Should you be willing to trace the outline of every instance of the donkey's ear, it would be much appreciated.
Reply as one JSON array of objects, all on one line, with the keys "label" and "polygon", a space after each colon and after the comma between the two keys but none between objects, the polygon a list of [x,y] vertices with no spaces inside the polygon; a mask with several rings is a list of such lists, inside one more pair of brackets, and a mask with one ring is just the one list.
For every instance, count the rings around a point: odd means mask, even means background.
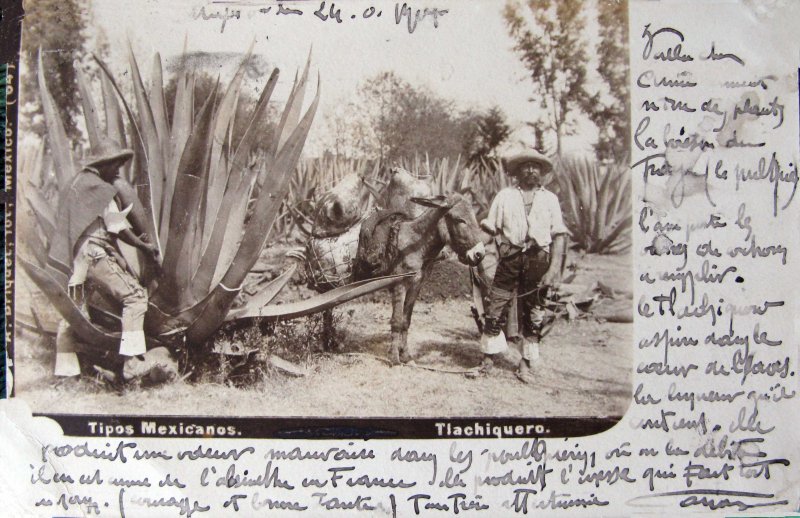
[{"label": "donkey's ear", "polygon": [[449,208],[453,205],[448,204],[446,197],[440,195],[433,197],[426,198],[416,197],[412,197],[409,199],[413,202],[423,206],[435,208]]}]

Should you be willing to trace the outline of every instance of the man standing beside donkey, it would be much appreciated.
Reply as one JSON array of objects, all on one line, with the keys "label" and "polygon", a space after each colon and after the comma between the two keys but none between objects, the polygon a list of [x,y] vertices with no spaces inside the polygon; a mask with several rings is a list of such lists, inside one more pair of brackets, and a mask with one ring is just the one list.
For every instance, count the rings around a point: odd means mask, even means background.
[{"label": "man standing beside donkey", "polygon": [[[119,355],[129,357],[145,354],[146,350],[143,322],[148,305],[147,293],[130,270],[117,245],[117,238],[142,251],[155,262],[158,257],[158,249],[139,228],[134,233],[127,217],[133,206],[132,200],[123,200],[119,188],[114,185],[120,181],[119,170],[133,155],[132,150],[124,149],[108,138],[101,140],[81,171],[74,177],[66,191],[62,193],[57,215],[57,227],[48,252],[48,262],[69,277],[68,290],[71,297],[78,305],[86,302],[87,289],[94,289],[122,306],[122,330]],[[68,323],[62,322],[57,331],[55,376],[72,376],[81,374],[73,338]]]},{"label": "man standing beside donkey", "polygon": [[481,223],[481,227],[494,237],[498,250],[499,261],[489,294],[480,346],[484,355],[481,367],[484,371],[491,368],[494,355],[504,352],[507,346],[502,332],[515,292],[521,309],[519,323],[523,339],[522,356],[516,376],[526,383],[532,383],[531,362],[538,358],[538,347],[545,316],[545,305],[548,290],[560,282],[568,230],[564,223],[558,199],[554,193],[544,188],[552,178],[553,166],[550,160],[538,153],[530,152],[514,156],[504,162],[504,168],[508,175],[516,179],[516,185],[502,189],[493,200],[487,216]]}]

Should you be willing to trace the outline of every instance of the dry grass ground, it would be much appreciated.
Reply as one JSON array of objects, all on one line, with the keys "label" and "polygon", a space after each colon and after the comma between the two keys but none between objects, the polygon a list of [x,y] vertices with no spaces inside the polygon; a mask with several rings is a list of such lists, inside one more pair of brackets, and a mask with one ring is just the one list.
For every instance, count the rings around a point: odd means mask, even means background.
[{"label": "dry grass ground", "polygon": [[[448,261],[438,264],[415,309],[409,339],[417,366],[390,367],[385,361],[389,340],[390,307],[385,294],[355,301],[337,308],[342,339],[340,352],[311,354],[305,366],[308,374],[300,378],[286,377],[269,368],[253,383],[240,388],[213,380],[213,376],[204,376],[205,381],[191,383],[182,381],[151,389],[130,389],[117,393],[87,380],[59,382],[51,376],[53,350],[36,339],[19,339],[16,354],[16,393],[40,413],[107,413],[181,415],[290,416],[602,416],[624,414],[631,398],[632,348],[632,325],[603,322],[590,318],[573,321],[559,320],[541,347],[541,358],[534,368],[538,383],[526,386],[513,375],[520,353],[511,350],[489,375],[470,379],[462,374],[428,371],[418,366],[454,369],[475,367],[481,358],[476,327],[470,313],[468,276],[464,267]],[[616,289],[631,290],[631,259],[628,255],[572,257],[578,267],[575,282],[588,284],[597,279]],[[632,307],[629,298],[600,301],[601,312]],[[299,296],[303,289],[295,287],[286,296]]]}]

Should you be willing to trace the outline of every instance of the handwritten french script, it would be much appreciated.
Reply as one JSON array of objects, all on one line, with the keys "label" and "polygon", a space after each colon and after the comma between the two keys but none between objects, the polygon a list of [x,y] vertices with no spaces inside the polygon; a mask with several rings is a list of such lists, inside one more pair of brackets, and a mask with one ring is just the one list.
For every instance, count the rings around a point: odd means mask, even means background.
[{"label": "handwritten french script", "polygon": [[[572,442],[559,444],[533,438],[512,448],[495,447],[474,449],[469,443],[453,441],[433,449],[380,446],[376,449],[361,441],[330,448],[308,446],[281,448],[232,447],[224,450],[198,445],[183,448],[163,442],[160,449],[152,450],[134,441],[121,440],[96,447],[81,441],[42,445],[39,460],[29,466],[29,483],[38,495],[32,505],[59,513],[84,513],[88,515],[136,516],[158,507],[167,515],[186,516],[232,512],[250,513],[267,509],[300,511],[343,510],[373,511],[392,516],[418,515],[440,510],[447,514],[474,511],[526,513],[538,509],[564,509],[608,506],[608,500],[598,496],[605,487],[634,484],[638,477],[627,467],[614,466],[613,459],[629,454],[623,447],[610,455],[600,456]],[[564,484],[570,484],[573,489],[564,493]]]},{"label": "handwritten french script", "polygon": [[[345,2],[338,3],[323,1],[314,4],[314,10],[305,5],[292,2],[280,2],[259,6],[226,2],[211,2],[194,11],[194,19],[218,23],[220,33],[224,33],[228,24],[243,19],[274,17],[311,17],[318,21],[332,24],[355,25],[369,20],[373,23],[378,23],[381,19],[388,20],[395,26],[403,27],[409,34],[413,34],[418,28],[427,25],[434,29],[439,28],[442,19],[448,14],[449,10],[435,7],[415,7],[405,2],[399,2],[391,6],[384,4],[371,5],[365,8],[356,8]],[[387,12],[384,18],[384,8]]]},{"label": "handwritten french script", "polygon": [[795,360],[786,337],[792,335],[792,263],[796,238],[788,229],[797,216],[798,154],[795,126],[787,114],[797,112],[797,90],[788,86],[797,77],[789,71],[784,77],[763,68],[741,39],[710,39],[687,34],[680,26],[652,22],[631,28],[640,34],[640,49],[631,49],[633,80],[633,172],[644,192],[636,208],[635,225],[639,269],[636,313],[642,324],[637,345],[639,356],[633,406],[638,416],[629,422],[652,447],[639,449],[638,456],[651,459],[639,474],[647,483],[647,494],[631,499],[631,506],[668,501],[683,507],[740,511],[786,505],[789,501],[769,490],[771,478],[785,476],[791,462],[779,451],[781,411],[796,398]]}]

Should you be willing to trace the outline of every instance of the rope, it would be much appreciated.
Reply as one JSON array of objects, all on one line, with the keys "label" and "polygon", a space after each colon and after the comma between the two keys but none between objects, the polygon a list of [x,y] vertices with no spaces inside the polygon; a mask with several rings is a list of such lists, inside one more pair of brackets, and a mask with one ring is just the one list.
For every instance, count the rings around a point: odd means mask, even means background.
[{"label": "rope", "polygon": [[[418,369],[453,374],[467,374],[480,372],[478,367],[466,369],[443,368],[425,365],[419,365],[415,363],[402,363],[401,366]],[[340,353],[336,356],[344,356],[365,357],[374,359],[390,365],[393,365],[389,359],[368,353],[359,353]]]},{"label": "rope", "polygon": [[521,293],[517,293],[517,298],[521,298],[534,293],[537,293],[543,290],[547,290],[550,286],[540,286],[531,290]]}]

